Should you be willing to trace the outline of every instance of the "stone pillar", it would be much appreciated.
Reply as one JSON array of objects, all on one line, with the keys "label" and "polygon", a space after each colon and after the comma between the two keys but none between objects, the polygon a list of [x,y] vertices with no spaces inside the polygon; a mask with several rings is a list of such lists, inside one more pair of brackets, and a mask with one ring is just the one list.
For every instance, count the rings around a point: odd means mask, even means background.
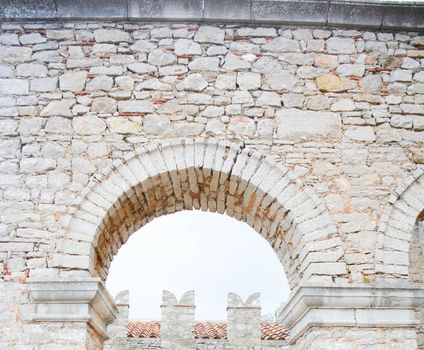
[{"label": "stone pillar", "polygon": [[417,349],[417,338],[416,329],[419,324],[414,309],[424,301],[424,288],[408,285],[394,287],[393,284],[366,286],[362,285],[338,286],[324,286],[304,285],[299,287],[292,294],[287,304],[283,307],[278,319],[290,332],[289,344],[293,350],[315,350],[330,349],[334,350],[351,349],[370,349],[413,350]]},{"label": "stone pillar", "polygon": [[116,318],[117,308],[101,280],[97,278],[75,280],[29,281],[28,286],[31,302],[34,307],[34,313],[32,317],[32,322],[36,323],[35,327],[44,329],[44,333],[48,341],[49,348],[54,349],[93,350],[103,349],[103,342],[107,337],[106,326]]},{"label": "stone pillar", "polygon": [[249,296],[245,303],[236,293],[229,293],[228,296],[227,319],[227,332],[230,349],[260,349],[261,343],[261,308],[259,303],[260,293],[256,293]]},{"label": "stone pillar", "polygon": [[109,339],[105,342],[104,347],[105,350],[122,350],[122,344],[125,344],[128,336],[129,296],[129,290],[119,292],[115,299],[115,303],[118,310],[115,321],[107,326],[107,332]]},{"label": "stone pillar", "polygon": [[161,342],[161,348],[164,350],[195,350],[195,306],[194,301],[195,295],[193,290],[186,293],[181,297],[179,302],[174,294],[168,291],[163,291],[163,296],[161,308],[161,328],[160,332]]}]

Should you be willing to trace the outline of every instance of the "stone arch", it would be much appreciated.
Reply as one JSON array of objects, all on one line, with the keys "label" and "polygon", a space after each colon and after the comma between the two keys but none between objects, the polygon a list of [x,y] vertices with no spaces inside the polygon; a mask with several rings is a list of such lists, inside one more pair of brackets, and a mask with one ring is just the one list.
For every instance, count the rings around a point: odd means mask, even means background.
[{"label": "stone arch", "polygon": [[111,168],[96,176],[84,190],[71,216],[64,239],[58,241],[55,266],[62,269],[76,269],[105,279],[111,261],[121,245],[125,243],[130,235],[155,217],[186,209],[199,209],[226,214],[249,224],[267,240],[277,254],[284,267],[291,287],[295,287],[301,279],[332,278],[339,276],[345,277],[347,273],[342,242],[325,206],[310,188],[305,187],[282,166],[269,157],[230,142],[200,139],[163,143],[143,147],[135,154],[123,161],[115,161]]},{"label": "stone arch", "polygon": [[375,258],[375,269],[376,273],[385,277],[399,277],[408,280],[409,272],[410,252],[414,229],[421,214],[424,209],[424,169],[418,169],[411,174],[393,191],[385,208],[382,214],[379,227],[379,234],[377,242]]}]

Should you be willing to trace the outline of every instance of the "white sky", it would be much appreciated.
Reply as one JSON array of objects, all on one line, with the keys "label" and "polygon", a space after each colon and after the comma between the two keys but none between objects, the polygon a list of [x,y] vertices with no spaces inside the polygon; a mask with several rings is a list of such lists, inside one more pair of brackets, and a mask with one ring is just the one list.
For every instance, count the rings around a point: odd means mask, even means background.
[{"label": "white sky", "polygon": [[262,315],[272,313],[282,302],[287,300],[289,289],[282,265],[267,241],[249,226],[225,215],[196,211],[183,211],[178,213],[157,218],[136,232],[120,250],[112,263],[108,279],[106,284],[112,296],[128,288],[130,292],[130,319],[160,319],[160,309],[162,290],[167,289],[179,297],[188,290],[196,289],[196,320],[226,320],[227,293],[230,291],[238,294],[244,299],[254,292],[261,292]]}]

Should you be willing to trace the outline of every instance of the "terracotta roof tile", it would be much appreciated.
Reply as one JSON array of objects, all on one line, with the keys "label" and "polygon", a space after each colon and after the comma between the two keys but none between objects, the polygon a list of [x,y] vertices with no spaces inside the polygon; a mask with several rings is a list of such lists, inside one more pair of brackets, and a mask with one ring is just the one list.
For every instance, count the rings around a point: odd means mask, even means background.
[{"label": "terracotta roof tile", "polygon": [[[195,339],[227,339],[227,326],[226,322],[210,322],[204,321],[202,322],[197,322],[195,328]],[[160,338],[160,321],[129,321],[127,329],[129,337],[140,338]],[[288,331],[279,324],[264,322],[261,325],[261,336],[262,340],[286,340],[289,334]]]}]

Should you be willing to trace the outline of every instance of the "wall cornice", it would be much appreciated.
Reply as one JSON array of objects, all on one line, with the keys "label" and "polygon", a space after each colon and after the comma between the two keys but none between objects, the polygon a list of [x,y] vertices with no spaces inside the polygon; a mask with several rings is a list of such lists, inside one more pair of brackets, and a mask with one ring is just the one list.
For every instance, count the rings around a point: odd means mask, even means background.
[{"label": "wall cornice", "polygon": [[249,23],[254,25],[265,24],[298,25],[312,26],[366,28],[384,30],[424,31],[424,2],[379,1],[307,0],[292,0],[288,1],[270,0],[112,0],[1,0],[0,13],[0,21],[17,20],[125,20],[144,21],[179,21]]}]

